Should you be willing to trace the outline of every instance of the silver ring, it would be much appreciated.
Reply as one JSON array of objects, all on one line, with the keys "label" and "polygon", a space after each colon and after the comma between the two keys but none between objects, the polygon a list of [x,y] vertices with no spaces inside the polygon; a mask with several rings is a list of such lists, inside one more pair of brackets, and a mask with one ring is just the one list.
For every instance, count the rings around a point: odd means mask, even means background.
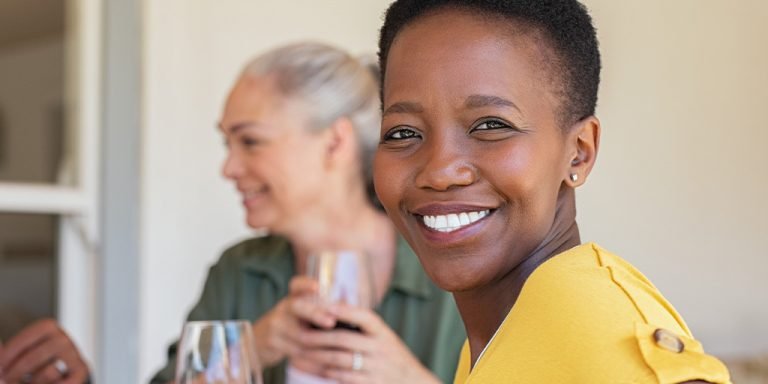
[{"label": "silver ring", "polygon": [[63,377],[67,376],[69,373],[69,368],[65,361],[61,359],[56,359],[53,364],[55,369],[59,372],[59,374]]},{"label": "silver ring", "polygon": [[352,366],[352,370],[354,371],[358,371],[362,370],[364,361],[363,356],[361,352],[355,352],[353,353]]}]

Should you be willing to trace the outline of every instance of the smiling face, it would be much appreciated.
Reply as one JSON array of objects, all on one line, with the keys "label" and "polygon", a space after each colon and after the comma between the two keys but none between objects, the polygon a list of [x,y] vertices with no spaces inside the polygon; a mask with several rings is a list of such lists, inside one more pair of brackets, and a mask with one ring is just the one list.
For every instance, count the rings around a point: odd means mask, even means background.
[{"label": "smiling face", "polygon": [[298,102],[287,99],[274,89],[271,78],[254,78],[244,77],[238,81],[228,98],[220,124],[220,128],[228,147],[228,154],[222,171],[225,176],[233,181],[243,197],[248,225],[254,228],[266,228],[276,233],[288,234],[305,213],[310,212],[322,197],[324,173],[323,161],[326,147],[322,134],[308,131],[308,118]]},{"label": "smiling face", "polygon": [[568,174],[571,159],[566,143],[566,134],[559,125],[558,102],[546,61],[551,56],[536,31],[510,25],[510,21],[482,19],[457,10],[442,10],[417,20],[400,32],[389,51],[384,87],[384,114],[381,131],[382,142],[376,155],[374,172],[377,193],[392,220],[417,253],[426,271],[439,286],[450,291],[466,291],[482,287],[504,277],[541,244],[553,226],[559,190]]}]

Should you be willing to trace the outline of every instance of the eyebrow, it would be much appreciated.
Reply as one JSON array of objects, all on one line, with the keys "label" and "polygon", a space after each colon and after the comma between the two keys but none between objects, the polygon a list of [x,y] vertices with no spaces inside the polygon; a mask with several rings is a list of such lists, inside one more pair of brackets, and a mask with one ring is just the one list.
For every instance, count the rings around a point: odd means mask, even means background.
[{"label": "eyebrow", "polygon": [[[520,110],[515,103],[511,101],[498,96],[474,94],[467,97],[465,101],[465,107],[469,109],[473,109],[491,106],[512,108],[520,112]],[[383,114],[385,116],[394,113],[422,113],[424,109],[421,103],[405,101],[395,103],[388,107]]]},{"label": "eyebrow", "polygon": [[489,95],[479,95],[477,94],[468,96],[465,102],[465,107],[470,109],[479,108],[490,106],[503,107],[508,107],[520,111],[520,110],[513,101],[508,100],[501,97]]},{"label": "eyebrow", "polygon": [[424,108],[420,103],[414,102],[409,102],[398,102],[393,104],[386,109],[383,114],[385,116],[389,114],[396,113],[419,113],[423,112]]},{"label": "eyebrow", "polygon": [[225,132],[232,134],[236,133],[236,132],[244,129],[258,126],[257,122],[247,121],[243,121],[245,122],[240,122],[229,125],[229,130],[225,129],[222,123],[218,124],[219,129]]}]

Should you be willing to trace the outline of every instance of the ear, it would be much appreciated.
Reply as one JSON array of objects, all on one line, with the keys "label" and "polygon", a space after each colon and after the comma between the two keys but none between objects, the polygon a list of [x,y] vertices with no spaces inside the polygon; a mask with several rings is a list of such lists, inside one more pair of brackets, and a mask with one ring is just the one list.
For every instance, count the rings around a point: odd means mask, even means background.
[{"label": "ear", "polygon": [[593,115],[581,120],[571,127],[566,134],[566,144],[569,155],[569,161],[564,179],[565,183],[574,188],[584,184],[592,169],[595,163],[599,147],[601,128],[600,121]]},{"label": "ear", "polygon": [[356,159],[357,143],[357,133],[350,119],[346,117],[341,117],[332,122],[329,128],[325,129],[326,141],[326,151],[325,162],[327,167],[337,167],[342,164],[346,164]]}]

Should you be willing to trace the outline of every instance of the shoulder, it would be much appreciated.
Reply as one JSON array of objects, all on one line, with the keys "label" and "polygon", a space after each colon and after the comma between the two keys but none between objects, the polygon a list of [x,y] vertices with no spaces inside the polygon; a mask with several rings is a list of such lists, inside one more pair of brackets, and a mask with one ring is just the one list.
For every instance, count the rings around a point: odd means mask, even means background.
[{"label": "shoulder", "polygon": [[690,335],[690,331],[680,315],[651,282],[639,271],[626,261],[595,244],[590,243],[579,246],[555,256],[543,264],[534,272],[526,283],[521,296],[530,294],[538,302],[545,301],[557,306],[558,312],[580,318],[585,317],[595,321],[612,319],[611,324],[619,324],[620,319],[627,322],[626,329],[631,331],[633,322],[652,323]]},{"label": "shoulder", "polygon": [[279,236],[267,235],[267,236],[251,238],[241,241],[231,246],[224,251],[215,265],[224,267],[256,265],[278,261],[282,259],[291,252],[290,244],[287,239]]},{"label": "shoulder", "polygon": [[[727,369],[715,358],[705,354],[699,343],[694,339],[682,318],[646,277],[626,261],[594,244],[584,244],[554,257],[543,264],[529,277],[506,325],[514,329],[515,334],[536,334],[538,338],[523,337],[511,343],[522,346],[528,351],[536,350],[547,355],[556,356],[562,366],[582,378],[589,377],[598,382],[608,382],[619,377],[632,377],[633,382],[647,382],[644,378],[655,378],[672,383],[704,378],[716,383],[727,382]],[[676,350],[678,342],[684,346],[680,352]]]}]

